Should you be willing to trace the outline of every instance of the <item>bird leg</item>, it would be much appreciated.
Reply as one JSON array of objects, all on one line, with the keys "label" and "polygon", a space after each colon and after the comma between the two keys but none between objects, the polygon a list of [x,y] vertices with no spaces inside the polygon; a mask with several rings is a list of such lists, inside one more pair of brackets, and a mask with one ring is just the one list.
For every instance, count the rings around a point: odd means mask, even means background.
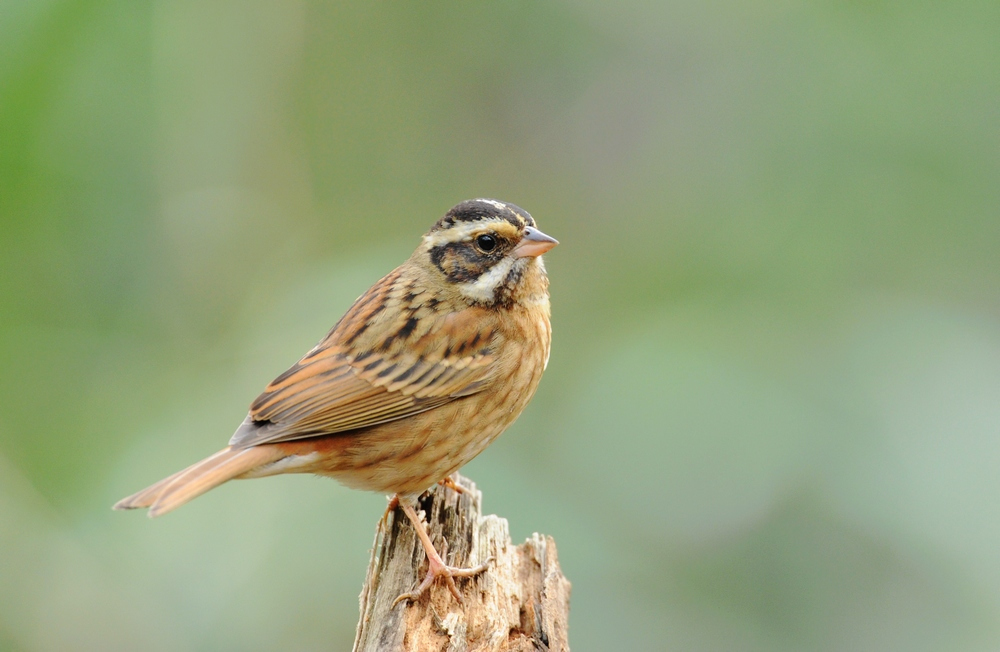
[{"label": "bird leg", "polygon": [[472,568],[459,568],[446,565],[434,547],[425,526],[419,516],[411,505],[404,501],[398,501],[398,497],[395,497],[414,526],[418,537],[427,555],[429,565],[427,575],[414,591],[402,594],[394,601],[392,607],[402,601],[418,599],[433,583],[439,577],[443,577],[450,591],[459,603],[463,602],[454,580],[455,577],[473,577],[485,571],[488,567],[492,557],[482,564]]},{"label": "bird leg", "polygon": [[438,482],[438,484],[442,486],[450,489],[460,494],[464,494],[468,493],[465,489],[458,484],[451,476],[448,476]]},{"label": "bird leg", "polygon": [[[468,494],[468,491],[461,486],[452,477],[448,476],[436,483],[441,486],[452,490],[461,495]],[[395,494],[388,497],[388,503],[381,519],[383,522],[388,518],[389,514],[400,505],[399,496]]]},{"label": "bird leg", "polygon": [[394,495],[388,497],[388,503],[386,508],[379,522],[386,522],[390,514],[398,507],[400,503],[398,495],[394,494]]}]

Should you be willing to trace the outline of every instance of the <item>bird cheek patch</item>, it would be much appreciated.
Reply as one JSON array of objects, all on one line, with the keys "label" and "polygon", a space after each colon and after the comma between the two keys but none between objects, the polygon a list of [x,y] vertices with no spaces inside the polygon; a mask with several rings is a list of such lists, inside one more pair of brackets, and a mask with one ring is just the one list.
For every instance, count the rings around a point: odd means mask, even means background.
[{"label": "bird cheek patch", "polygon": [[432,263],[446,276],[447,280],[453,283],[465,283],[476,280],[485,270],[484,262],[478,253],[466,242],[457,243],[453,242],[433,248],[430,253]]}]

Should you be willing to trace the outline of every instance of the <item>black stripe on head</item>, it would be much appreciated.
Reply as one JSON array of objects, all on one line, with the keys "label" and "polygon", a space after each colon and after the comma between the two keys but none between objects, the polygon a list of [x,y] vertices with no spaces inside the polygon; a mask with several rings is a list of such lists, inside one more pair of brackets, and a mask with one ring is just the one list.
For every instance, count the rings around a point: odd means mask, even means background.
[{"label": "black stripe on head", "polygon": [[509,222],[521,230],[527,226],[535,227],[535,222],[528,212],[513,204],[491,199],[474,199],[461,202],[448,211],[434,226],[431,231],[437,231],[449,228],[458,223],[466,223],[486,220],[503,219]]}]

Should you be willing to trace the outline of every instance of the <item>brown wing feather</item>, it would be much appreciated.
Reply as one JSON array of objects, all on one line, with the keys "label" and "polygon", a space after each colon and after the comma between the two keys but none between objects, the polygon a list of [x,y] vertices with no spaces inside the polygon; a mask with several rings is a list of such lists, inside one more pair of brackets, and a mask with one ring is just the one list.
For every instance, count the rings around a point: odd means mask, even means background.
[{"label": "brown wing feather", "polygon": [[241,447],[313,437],[348,431],[404,418],[482,390],[494,374],[494,349],[497,344],[492,314],[483,309],[467,308],[454,312],[446,311],[394,271],[361,296],[326,338],[291,368],[276,378],[253,403],[248,417],[229,443]]}]

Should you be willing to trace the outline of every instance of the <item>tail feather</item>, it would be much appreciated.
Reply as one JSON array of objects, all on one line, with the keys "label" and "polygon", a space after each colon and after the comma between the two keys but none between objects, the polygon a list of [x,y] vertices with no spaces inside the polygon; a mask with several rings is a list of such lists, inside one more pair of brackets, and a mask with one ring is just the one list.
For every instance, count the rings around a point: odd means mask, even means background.
[{"label": "tail feather", "polygon": [[175,509],[215,487],[264,465],[274,462],[285,456],[277,446],[258,446],[241,449],[226,448],[213,455],[162,480],[139,492],[123,499],[114,505],[113,509],[121,510],[149,507],[148,516],[152,518],[166,513]]},{"label": "tail feather", "polygon": [[228,452],[228,448],[222,450],[211,456],[179,471],[142,490],[119,501],[113,506],[113,510],[125,510],[150,507],[156,500],[166,487],[181,476],[198,467],[205,465]]}]

